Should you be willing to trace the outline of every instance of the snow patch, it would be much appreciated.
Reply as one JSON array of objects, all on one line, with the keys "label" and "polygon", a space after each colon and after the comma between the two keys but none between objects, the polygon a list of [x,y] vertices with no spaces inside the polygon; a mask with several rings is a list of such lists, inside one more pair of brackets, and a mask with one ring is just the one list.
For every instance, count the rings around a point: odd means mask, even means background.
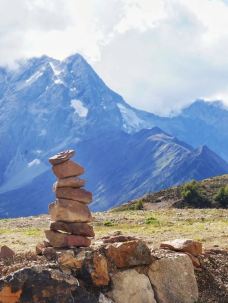
[{"label": "snow patch", "polygon": [[28,85],[34,82],[40,77],[43,75],[43,71],[37,71],[37,72],[27,79],[25,81],[27,85],[28,83]]},{"label": "snow patch", "polygon": [[27,166],[30,167],[35,166],[40,164],[42,162],[38,159],[36,159],[32,160],[31,162],[29,162]]},{"label": "snow patch", "polygon": [[56,84],[64,84],[64,82],[60,79],[55,79],[54,82]]},{"label": "snow patch", "polygon": [[62,71],[60,67],[56,65],[52,62],[49,63],[52,69],[55,76],[59,76]]},{"label": "snow patch", "polygon": [[74,113],[80,116],[81,117],[85,118],[87,116],[88,112],[88,108],[87,108],[83,105],[82,101],[76,99],[72,99],[71,102],[71,106],[74,110]]},{"label": "snow patch", "polygon": [[147,128],[145,124],[145,121],[140,119],[134,111],[134,110],[131,109],[127,107],[122,104],[118,103],[117,105],[119,109],[123,119],[123,125],[126,130],[130,132],[130,131],[135,130],[139,130],[143,127]]}]

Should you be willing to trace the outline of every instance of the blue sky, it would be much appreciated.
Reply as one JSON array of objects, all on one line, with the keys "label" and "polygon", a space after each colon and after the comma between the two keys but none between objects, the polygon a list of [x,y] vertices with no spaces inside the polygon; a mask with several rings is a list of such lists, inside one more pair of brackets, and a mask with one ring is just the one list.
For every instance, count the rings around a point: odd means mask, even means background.
[{"label": "blue sky", "polygon": [[177,111],[197,98],[204,98],[208,100],[221,99],[228,105],[228,1],[218,0],[85,0],[14,0],[12,5],[12,1],[6,0],[0,0],[0,11],[1,15],[0,24],[0,64],[14,66],[16,60],[44,54],[60,59],[64,58],[73,53],[79,52],[91,63],[109,86],[124,96],[129,103],[139,108],[162,114],[167,114],[173,111]]}]

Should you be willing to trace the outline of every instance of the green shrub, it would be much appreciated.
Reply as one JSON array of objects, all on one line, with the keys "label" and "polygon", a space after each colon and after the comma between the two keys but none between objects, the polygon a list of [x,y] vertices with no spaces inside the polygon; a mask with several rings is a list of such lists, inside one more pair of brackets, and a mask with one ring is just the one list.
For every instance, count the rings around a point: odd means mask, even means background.
[{"label": "green shrub", "polygon": [[104,226],[114,226],[114,223],[110,221],[105,221],[104,224]]},{"label": "green shrub", "polygon": [[219,202],[222,207],[227,208],[228,206],[228,185],[225,186],[220,188],[218,192],[215,196],[215,198],[214,196],[215,201]]},{"label": "green shrub", "polygon": [[134,210],[143,210],[143,204],[142,200],[140,200],[136,202],[134,206]]},{"label": "green shrub", "polygon": [[196,207],[206,207],[210,206],[210,202],[209,201],[204,194],[202,190],[201,191],[196,181],[192,181],[183,185],[181,192],[181,195],[184,201],[190,205]]},{"label": "green shrub", "polygon": [[159,220],[153,217],[148,217],[147,219],[146,217],[145,224],[155,225],[156,226],[160,226],[160,224]]}]

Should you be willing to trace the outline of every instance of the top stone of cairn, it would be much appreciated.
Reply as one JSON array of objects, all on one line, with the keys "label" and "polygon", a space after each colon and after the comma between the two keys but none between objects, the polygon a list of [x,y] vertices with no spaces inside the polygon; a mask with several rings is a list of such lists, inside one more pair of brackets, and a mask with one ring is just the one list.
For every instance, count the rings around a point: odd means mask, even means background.
[{"label": "top stone of cairn", "polygon": [[61,152],[49,158],[49,162],[53,165],[61,164],[62,163],[68,160],[74,156],[75,152],[74,150],[67,150],[62,152]]}]

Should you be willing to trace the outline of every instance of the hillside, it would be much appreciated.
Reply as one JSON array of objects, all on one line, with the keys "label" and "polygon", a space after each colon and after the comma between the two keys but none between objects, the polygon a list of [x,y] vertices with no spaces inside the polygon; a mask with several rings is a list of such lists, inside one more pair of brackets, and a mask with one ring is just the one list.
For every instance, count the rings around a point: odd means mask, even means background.
[{"label": "hillside", "polygon": [[[184,200],[182,192],[183,192],[184,184],[179,186],[173,187],[153,193],[146,194],[142,197],[129,202],[113,210],[119,211],[131,209],[133,210],[140,207],[145,210],[150,210],[163,209],[172,207],[177,208],[193,207],[194,208],[198,206],[192,204],[185,201]],[[219,192],[220,188],[224,187],[228,185],[228,174],[206,179],[196,182],[197,188],[202,195],[204,201],[206,202],[197,207],[202,208],[211,208],[215,207],[219,208],[223,206],[217,201],[215,201],[215,195]]]}]

